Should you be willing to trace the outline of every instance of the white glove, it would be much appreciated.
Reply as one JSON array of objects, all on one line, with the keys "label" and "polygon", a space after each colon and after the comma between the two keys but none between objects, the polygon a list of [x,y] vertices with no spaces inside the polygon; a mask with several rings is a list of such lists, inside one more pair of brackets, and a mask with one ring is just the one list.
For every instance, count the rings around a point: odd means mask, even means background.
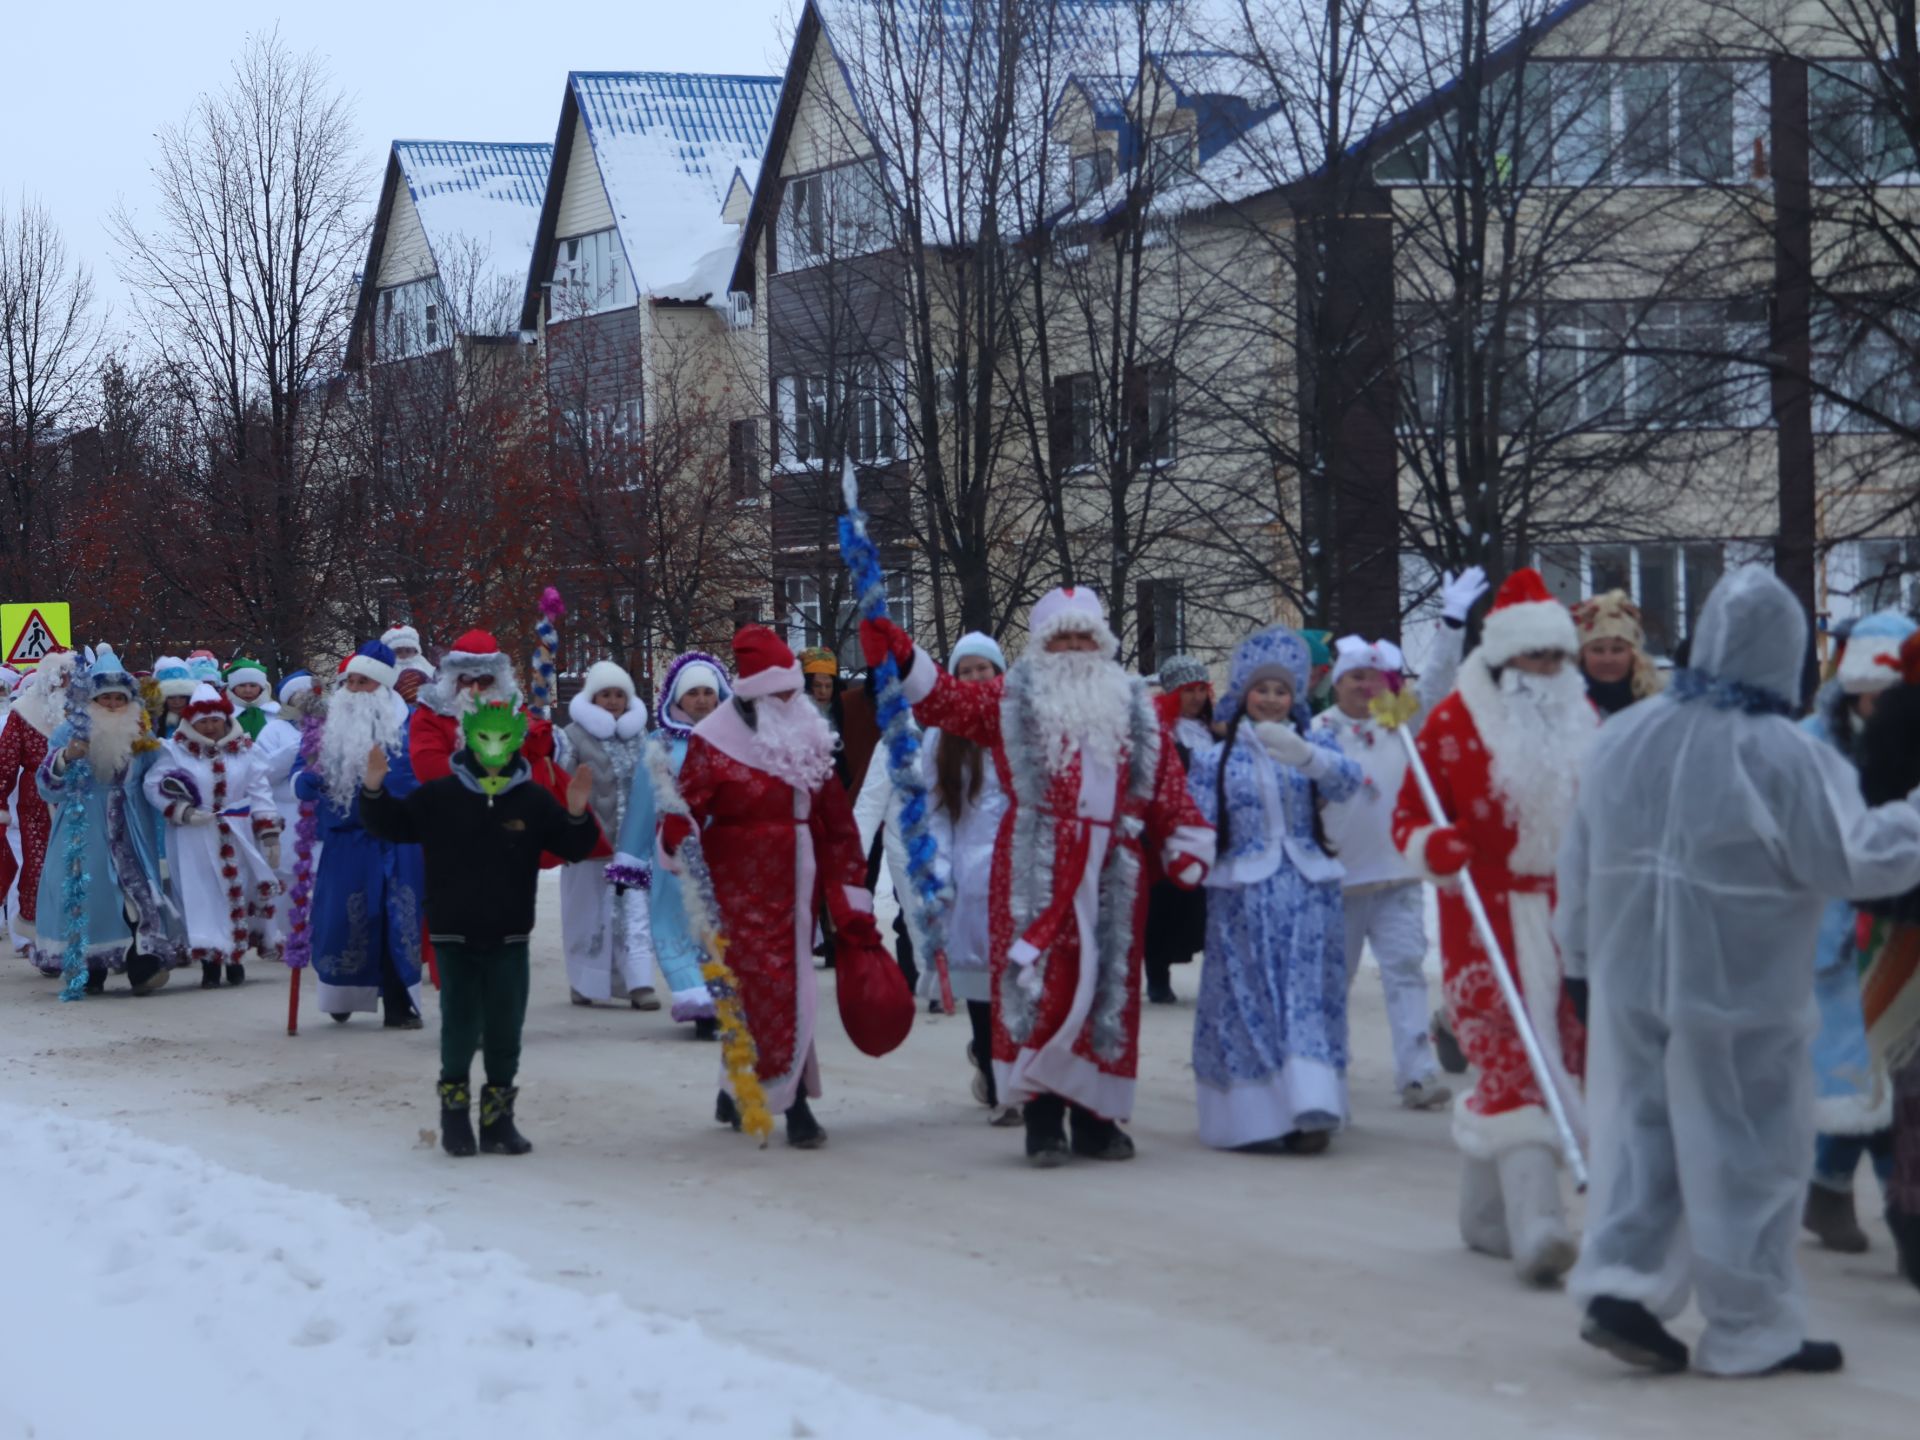
[{"label": "white glove", "polygon": [[280,866],[281,854],[281,837],[276,833],[270,833],[263,838],[263,852],[269,867],[277,870]]},{"label": "white glove", "polygon": [[1473,607],[1488,591],[1489,587],[1484,570],[1478,566],[1471,566],[1457,575],[1443,574],[1442,593],[1442,614],[1444,619],[1458,623],[1464,623]]},{"label": "white glove", "polygon": [[1316,752],[1313,744],[1291,726],[1280,722],[1257,722],[1254,727],[1255,734],[1273,758],[1281,764],[1297,768],[1302,767],[1310,761]]},{"label": "white glove", "polygon": [[178,823],[184,826],[201,826],[213,824],[216,818],[213,812],[202,808],[189,806],[182,811]]}]

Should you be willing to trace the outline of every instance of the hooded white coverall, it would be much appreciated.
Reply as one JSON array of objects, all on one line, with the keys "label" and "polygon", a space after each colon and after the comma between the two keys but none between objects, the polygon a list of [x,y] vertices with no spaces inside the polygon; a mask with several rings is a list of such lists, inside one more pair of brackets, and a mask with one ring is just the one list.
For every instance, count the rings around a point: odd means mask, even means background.
[{"label": "hooded white coverall", "polygon": [[[1901,893],[1920,883],[1920,811],[1910,799],[1870,810],[1851,765],[1780,714],[1750,713],[1710,694],[1689,700],[1670,692],[1621,714],[1603,729],[1586,764],[1577,811],[1560,853],[1557,924],[1567,975],[1590,980],[1587,1098],[1591,1130],[1591,1190],[1585,1243],[1569,1289],[1582,1305],[1599,1294],[1635,1301],[1670,1319],[1695,1291],[1707,1324],[1693,1356],[1698,1369],[1728,1375],[1762,1372],[1798,1351],[1805,1337],[1804,1292],[1794,1257],[1815,1129],[1809,1044],[1818,1025],[1809,960],[1827,899],[1863,900]],[[1807,633],[1804,613],[1788,589],[1767,571],[1754,566],[1728,574],[1709,596],[1694,639],[1693,670],[1781,697],[1798,696]]]}]

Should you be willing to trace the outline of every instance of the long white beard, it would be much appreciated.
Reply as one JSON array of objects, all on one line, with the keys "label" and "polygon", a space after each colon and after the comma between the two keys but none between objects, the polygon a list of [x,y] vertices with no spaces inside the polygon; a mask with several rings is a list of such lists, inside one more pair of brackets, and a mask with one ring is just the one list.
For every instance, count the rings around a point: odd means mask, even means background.
[{"label": "long white beard", "polygon": [[784,700],[768,696],[755,702],[756,739],[767,770],[788,784],[811,793],[833,773],[833,755],[839,741],[814,703],[803,695]]},{"label": "long white beard", "polygon": [[104,782],[116,781],[124,772],[131,758],[133,744],[139,734],[139,710],[132,703],[116,711],[109,711],[96,704],[89,707],[88,761],[94,777]]},{"label": "long white beard", "polygon": [[1497,744],[1489,743],[1491,777],[1520,833],[1512,864],[1530,873],[1550,870],[1555,862],[1562,833],[1573,812],[1581,768],[1597,728],[1583,678],[1571,664],[1552,676],[1531,675],[1509,667],[1501,671],[1502,733]]},{"label": "long white beard", "polygon": [[329,802],[342,809],[350,807],[365,778],[367,757],[374,745],[389,751],[397,749],[400,736],[399,710],[388,691],[355,692],[342,689],[330,698],[319,744],[318,766]]},{"label": "long white beard", "polygon": [[1131,690],[1127,675],[1117,663],[1094,651],[1050,652],[1042,650],[1021,659],[1031,670],[1028,692],[1041,729],[1042,754],[1050,775],[1064,774],[1076,756],[1083,753],[1097,762],[1114,764],[1130,736],[1132,723]]}]

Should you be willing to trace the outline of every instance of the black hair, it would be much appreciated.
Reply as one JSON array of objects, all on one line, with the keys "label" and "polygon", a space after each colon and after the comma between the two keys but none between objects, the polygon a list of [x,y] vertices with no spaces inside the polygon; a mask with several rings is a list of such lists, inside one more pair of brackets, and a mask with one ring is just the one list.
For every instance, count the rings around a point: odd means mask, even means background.
[{"label": "black hair", "polygon": [[[1225,855],[1231,847],[1232,839],[1230,812],[1226,797],[1226,776],[1230,757],[1246,714],[1244,707],[1237,710],[1229,722],[1224,737],[1215,781],[1217,853]],[[1331,857],[1337,854],[1324,828],[1321,801],[1316,783],[1309,779],[1312,837],[1323,853]],[[1307,732],[1305,724],[1295,717],[1288,721],[1303,738]]]}]

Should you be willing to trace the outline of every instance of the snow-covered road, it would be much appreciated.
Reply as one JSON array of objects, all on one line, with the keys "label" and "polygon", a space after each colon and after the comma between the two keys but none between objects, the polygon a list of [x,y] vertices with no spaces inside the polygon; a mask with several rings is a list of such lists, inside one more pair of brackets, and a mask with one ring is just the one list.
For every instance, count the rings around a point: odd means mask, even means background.
[{"label": "snow-covered road", "polygon": [[[1579,1344],[1568,1300],[1520,1290],[1502,1265],[1463,1253],[1453,1227],[1456,1162],[1443,1116],[1402,1113],[1393,1102],[1376,980],[1356,987],[1355,1127],[1322,1160],[1212,1154],[1195,1140],[1187,1050],[1192,1008],[1148,1010],[1137,1162],[1033,1173],[1019,1159],[1019,1132],[992,1131],[966,1094],[965,1021],[922,1016],[903,1051],[876,1063],[851,1051],[823,995],[827,1151],[760,1150],[710,1123],[717,1056],[660,1016],[568,1005],[551,883],[544,891],[520,1113],[534,1156],[451,1161],[433,1147],[435,1036],[308,1018],[297,1040],[284,1036],[285,973],[265,970],[239,992],[180,989],[66,1005],[20,961],[0,970],[0,1103],[0,1386],[0,1436],[437,1434],[934,1436],[978,1430],[1063,1440],[1145,1436],[1557,1439],[1844,1433],[1852,1440],[1910,1435],[1920,1408],[1920,1295],[1894,1278],[1884,1229],[1865,1258],[1804,1252],[1820,1328],[1847,1344],[1849,1372],[1833,1381],[1647,1381]],[[94,1119],[192,1154],[160,1150],[80,1123]],[[951,1428],[888,1403],[956,1418]]]}]

